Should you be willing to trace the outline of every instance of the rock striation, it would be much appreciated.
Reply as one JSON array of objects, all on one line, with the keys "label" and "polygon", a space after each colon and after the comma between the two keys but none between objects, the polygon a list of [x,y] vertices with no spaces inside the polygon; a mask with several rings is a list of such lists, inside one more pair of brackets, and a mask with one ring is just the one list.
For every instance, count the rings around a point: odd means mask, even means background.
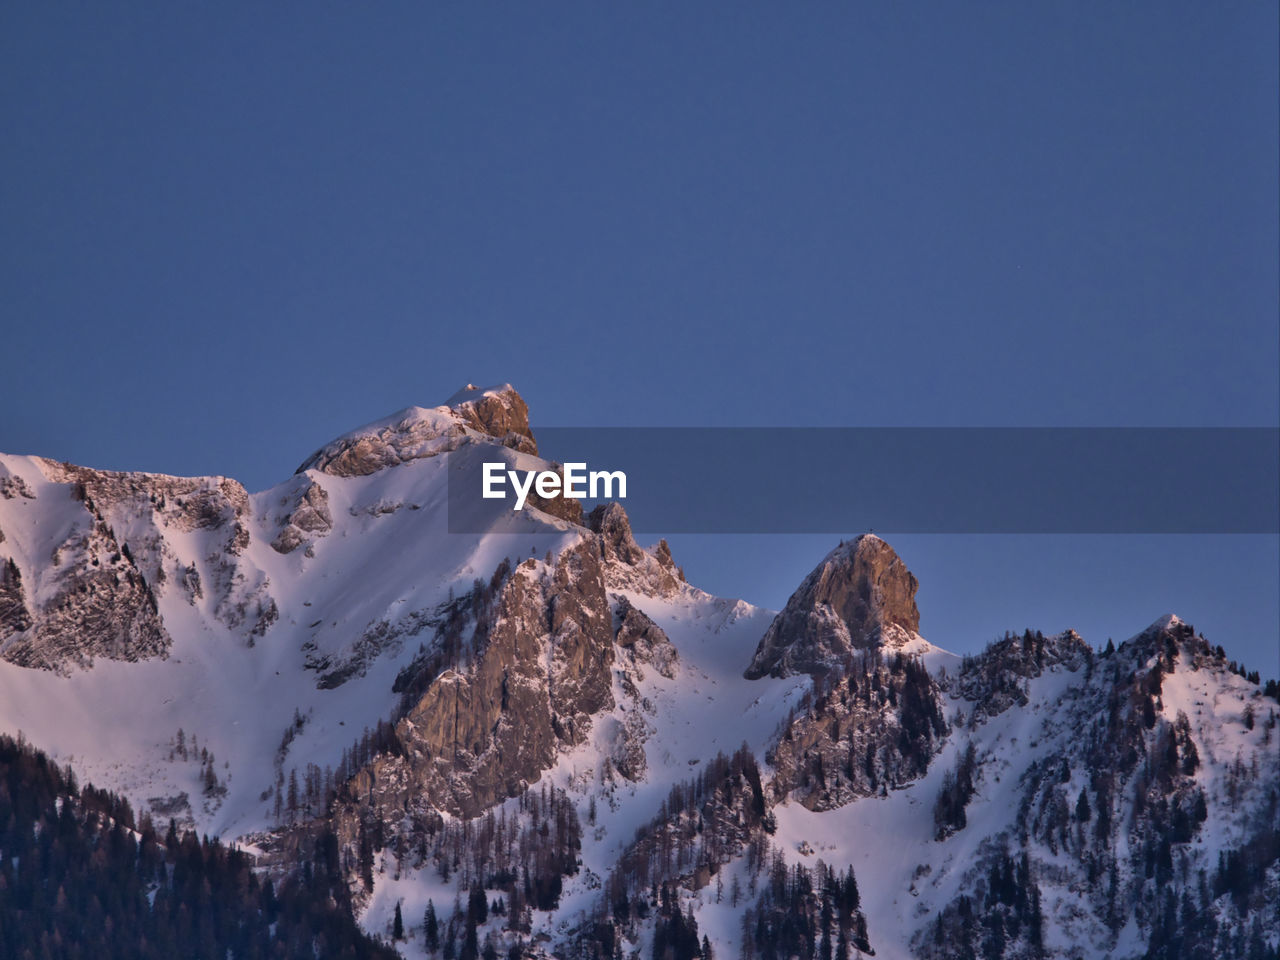
[{"label": "rock striation", "polygon": [[433,807],[461,817],[474,817],[496,802],[519,794],[553,763],[559,747],[580,744],[591,729],[592,715],[613,706],[611,675],[614,658],[612,621],[598,546],[585,538],[548,564],[531,559],[518,566],[501,589],[495,621],[470,666],[459,663],[440,672],[395,727],[401,755],[382,755],[355,776],[349,787],[349,816],[378,815],[388,811]]},{"label": "rock striation", "polygon": [[[615,666],[619,667],[624,697],[636,695],[630,677],[650,667],[665,677],[674,677],[679,655],[661,628],[609,585],[619,581],[664,584],[671,575],[667,566],[635,544],[624,511],[614,503],[600,513],[602,533],[588,530],[548,562],[529,558],[504,577],[494,574],[492,600],[470,595],[455,602],[475,622],[471,640],[449,659],[427,647],[417,666],[397,682],[412,695],[394,729],[395,748],[377,756],[344,785],[334,811],[335,827],[343,849],[356,850],[362,829],[414,840],[415,824],[428,823],[438,810],[462,818],[473,818],[505,799],[521,795],[553,765],[561,751],[582,744],[599,722],[604,739],[612,743],[614,768],[626,779],[636,780],[646,772],[643,710],[630,709],[625,723],[613,718]],[[455,620],[436,638],[437,649],[460,630]]]}]

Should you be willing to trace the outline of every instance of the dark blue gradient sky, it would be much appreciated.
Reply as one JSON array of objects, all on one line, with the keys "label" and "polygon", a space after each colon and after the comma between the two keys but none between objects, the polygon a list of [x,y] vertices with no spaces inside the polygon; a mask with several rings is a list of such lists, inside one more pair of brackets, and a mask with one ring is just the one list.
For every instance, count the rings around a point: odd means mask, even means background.
[{"label": "dark blue gradient sky", "polygon": [[[0,447],[108,467],[235,475],[257,489],[286,476],[312,448],[350,427],[412,403],[437,403],[465,382],[514,381],[542,424],[566,425],[1276,425],[1280,420],[1277,6],[1273,2],[1113,4],[374,4],[7,5],[0,13],[0,291],[4,295]],[[921,574],[926,633],[963,649],[1002,627],[1090,625],[1092,641],[1133,632],[1171,606],[1274,674],[1279,627],[1277,538],[913,538],[904,553]],[[686,541],[689,575],[714,589],[777,605],[826,547],[808,537]]]}]

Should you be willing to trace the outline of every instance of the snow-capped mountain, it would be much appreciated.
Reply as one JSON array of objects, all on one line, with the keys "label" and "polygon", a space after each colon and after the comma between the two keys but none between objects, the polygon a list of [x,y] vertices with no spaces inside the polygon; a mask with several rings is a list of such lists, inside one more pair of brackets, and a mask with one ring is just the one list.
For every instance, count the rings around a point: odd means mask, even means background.
[{"label": "snow-capped mountain", "polygon": [[921,637],[915,578],[886,542],[869,534],[836,546],[777,613],[707,594],[688,583],[664,543],[642,549],[617,503],[584,514],[575,501],[538,501],[520,512],[479,500],[466,524],[449,524],[448,476],[479,479],[480,463],[499,458],[518,470],[544,469],[523,399],[506,386],[465,389],[438,408],[410,408],[334,439],[278,486],[252,495],[234,480],[99,471],[34,457],[0,456],[0,732],[16,734],[152,815],[244,846],[275,876],[332,850],[366,931],[389,938],[404,956],[762,956],[1270,956],[1280,937],[1280,768],[1276,698],[1175,617],[1165,617],[1118,648],[1098,652],[1073,633],[1008,635],[977,657],[958,658]]}]

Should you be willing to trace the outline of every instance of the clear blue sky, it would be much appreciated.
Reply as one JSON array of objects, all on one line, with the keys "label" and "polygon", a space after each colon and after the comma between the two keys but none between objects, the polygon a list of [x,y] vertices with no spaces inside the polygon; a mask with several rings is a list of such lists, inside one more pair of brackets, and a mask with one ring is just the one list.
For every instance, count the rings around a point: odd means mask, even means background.
[{"label": "clear blue sky", "polygon": [[[255,489],[284,478],[311,449],[343,430],[411,403],[437,403],[464,382],[514,381],[530,402],[537,425],[1276,425],[1280,420],[1277,4],[1139,2],[1120,4],[155,4],[7,4],[0,13],[0,290],[3,306],[0,448],[108,467],[235,475]],[[1097,642],[1136,630],[1171,606],[1272,674],[1277,671],[1277,538],[913,538],[898,545],[921,576],[926,633],[964,649],[1006,626],[1081,627]],[[730,538],[679,543],[693,579],[776,606],[828,545],[808,538]]]}]

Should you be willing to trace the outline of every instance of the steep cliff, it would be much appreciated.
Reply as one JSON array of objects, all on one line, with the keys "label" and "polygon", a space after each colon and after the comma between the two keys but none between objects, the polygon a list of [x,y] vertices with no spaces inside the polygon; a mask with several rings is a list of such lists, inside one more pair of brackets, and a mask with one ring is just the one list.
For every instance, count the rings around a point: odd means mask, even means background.
[{"label": "steep cliff", "polygon": [[837,667],[853,650],[900,647],[919,631],[919,616],[914,597],[919,583],[890,546],[876,536],[864,535],[838,546],[807,576],[766,631],[745,674],[751,680],[767,675],[782,677],[794,673],[823,673]]}]

